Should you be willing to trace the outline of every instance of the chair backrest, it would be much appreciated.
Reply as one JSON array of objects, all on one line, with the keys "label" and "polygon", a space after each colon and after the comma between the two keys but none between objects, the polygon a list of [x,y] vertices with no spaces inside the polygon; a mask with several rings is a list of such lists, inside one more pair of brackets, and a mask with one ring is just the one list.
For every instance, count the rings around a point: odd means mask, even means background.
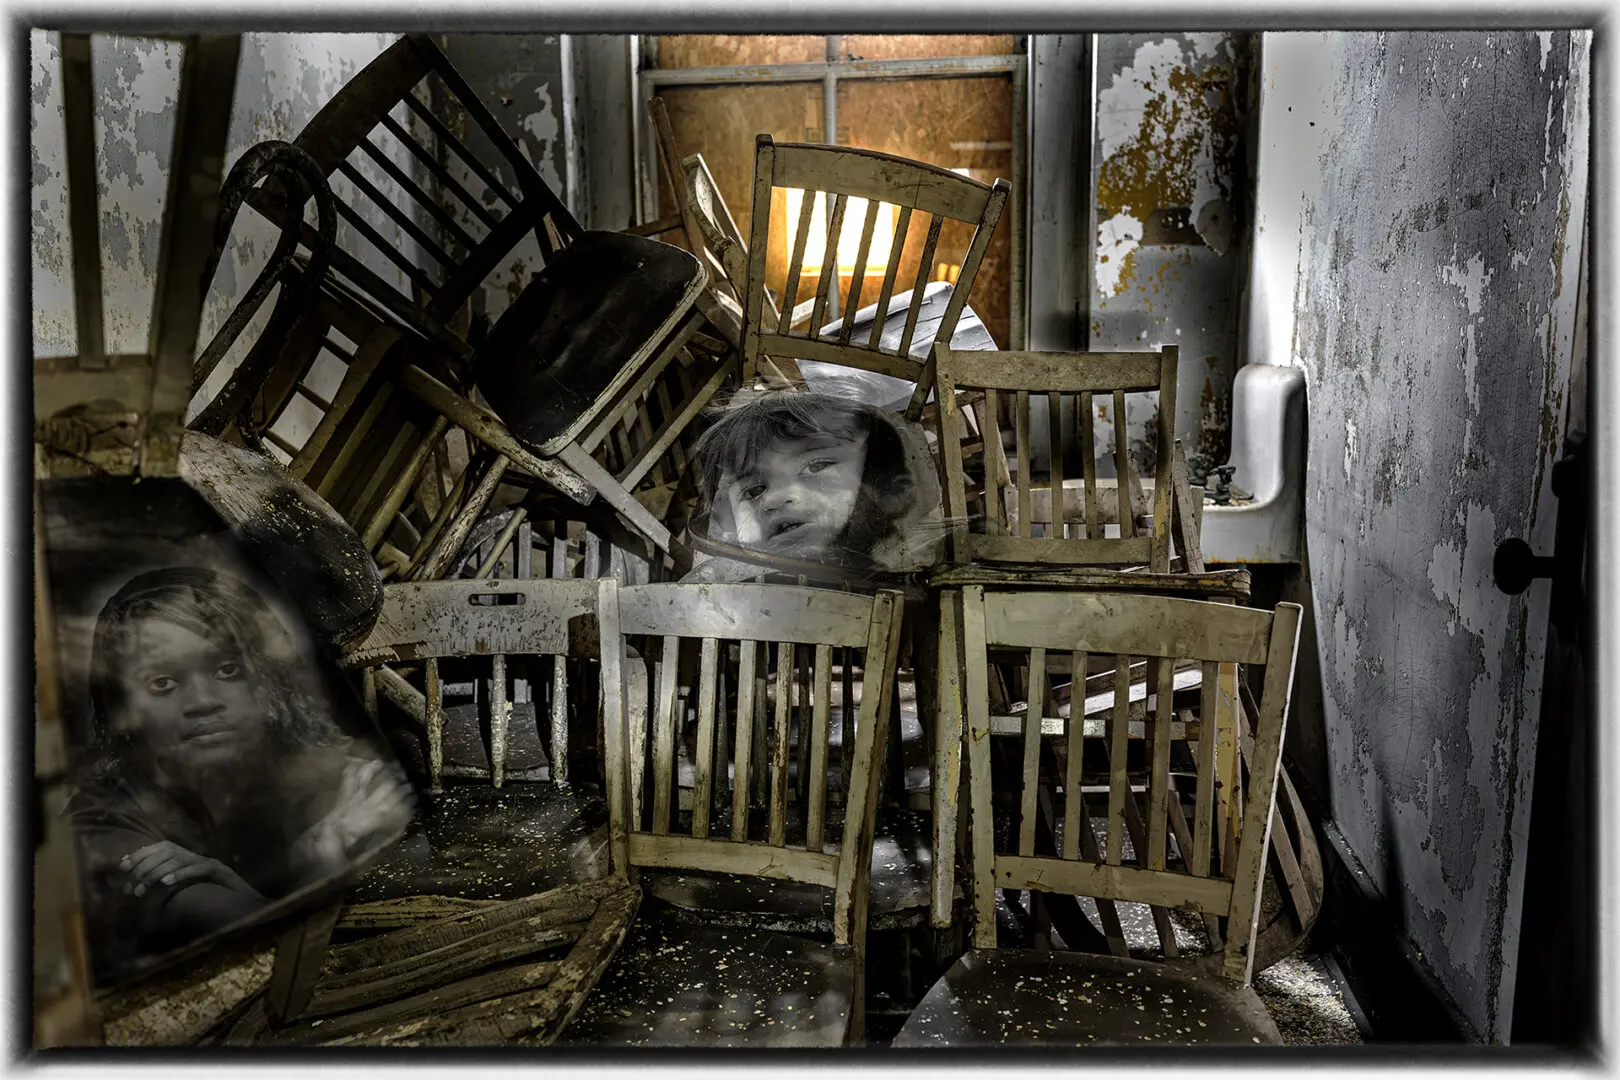
[{"label": "chair backrest", "polygon": [[[1227,920],[1222,971],[1229,979],[1246,984],[1250,976],[1261,886],[1298,638],[1300,606],[1284,603],[1271,612],[1209,602],[1148,595],[1059,592],[994,591],[973,585],[962,590],[962,632],[967,710],[976,947],[995,947],[995,894],[1000,889],[1058,892],[1167,907],[1186,906]],[[1052,696],[1048,668],[1066,660],[1072,678],[1083,679],[1091,659],[1112,658],[1116,669],[1114,705],[1101,745],[1109,765],[1105,844],[1096,848],[1088,841],[1092,822],[1083,799],[1084,709],[1071,706],[1067,729],[1067,758],[1056,780],[1063,790],[1062,851],[1036,853],[1042,726]],[[1238,849],[1225,874],[1215,868],[1217,666],[1223,663],[1265,666]],[[1017,771],[1018,831],[1012,851],[995,850],[989,734],[1010,720],[1018,722],[1023,742],[1022,768]],[[1133,838],[1131,858],[1125,856],[1126,829],[1137,815],[1127,761],[1132,658],[1146,659],[1154,708],[1146,717],[1145,746],[1147,781],[1145,834]],[[1027,650],[1027,709],[1019,719],[990,716],[991,649],[1003,656]],[[1191,737],[1196,732],[1193,814],[1187,825],[1171,775],[1171,741]],[[1175,712],[1177,667],[1184,660],[1201,666],[1200,726],[1192,728],[1190,711]],[[1175,832],[1179,858],[1172,863],[1168,838]]]},{"label": "chair backrest", "polygon": [[[913,357],[917,312],[932,270],[941,230],[947,221],[966,222],[974,228],[949,305],[935,334],[938,341],[950,341],[1011,188],[1004,178],[990,186],[939,167],[868,150],[820,144],[776,143],[768,133],[757,136],[749,248],[744,341],[745,364],[757,364],[763,355],[832,363],[915,381],[914,410],[920,407],[931,386],[930,357]],[[828,298],[838,286],[838,250],[847,203],[852,197],[867,200],[860,244],[847,294],[841,298],[841,309],[847,316],[861,310],[870,255],[884,239],[890,254],[877,297],[877,312],[886,312],[896,294],[910,288],[911,306],[901,338],[892,352],[879,346],[885,319],[878,316],[864,338],[854,333],[855,320],[846,317],[839,329],[822,336]],[[767,320],[765,276],[771,233],[771,191],[775,188],[803,191],[778,317]],[[826,226],[825,249],[807,329],[792,331],[813,210],[824,194],[834,195]],[[896,282],[908,235],[922,235],[921,214],[929,219],[914,282]],[[873,239],[885,204],[896,211],[891,235]]]},{"label": "chair backrest", "polygon": [[[579,618],[597,614],[601,587],[594,579],[553,578],[526,580],[461,580],[402,583],[385,586],[383,610],[370,634],[344,656],[345,667],[363,669],[366,706],[375,718],[379,695],[389,698],[422,724],[428,736],[429,772],[435,789],[442,778],[443,687],[439,661],[489,656],[492,667],[489,679],[491,769],[497,786],[501,784],[511,712],[507,681],[509,657],[552,657],[550,680],[530,671],[530,686],[549,686],[548,702],[535,701],[535,717],[550,716],[551,779],[566,782],[568,683],[563,665],[569,654],[592,650]],[[415,686],[389,664],[423,665],[421,685]],[[617,655],[612,666],[617,680]]]},{"label": "chair backrest", "polygon": [[[746,296],[748,250],[746,242],[735,222],[721,192],[701,154],[692,154],[683,159],[681,165],[685,175],[688,201],[711,260],[711,271],[716,268],[728,283],[740,304]],[[767,296],[764,310],[774,319],[779,314]]]},{"label": "chair backrest", "polygon": [[[748,261],[747,242],[736,224],[722,193],[701,154],[692,154],[682,160],[686,204],[699,231],[699,242],[704,250],[701,256],[710,268],[711,281],[725,283],[726,291],[720,294],[719,302],[730,315],[733,298],[740,342],[742,307],[746,300]],[[773,385],[803,385],[803,379],[794,360],[787,357],[774,357],[762,365],[762,372]],[[774,301],[767,293],[763,303],[765,326],[777,325],[779,313]],[[751,385],[753,370],[746,362],[743,366],[745,385]]]},{"label": "chair backrest", "polygon": [[[528,235],[534,235],[538,248],[527,254],[549,260],[584,230],[428,34],[402,37],[358,73],[313,117],[294,141],[329,176],[341,223],[331,268],[425,336],[456,348],[461,340],[446,327],[463,303],[512,257]],[[274,189],[266,187],[249,201],[276,221],[281,212]],[[459,135],[444,118],[466,119]],[[305,225],[306,244],[314,233]]]},{"label": "chair backrest", "polygon": [[194,430],[262,447],[326,500],[356,530],[364,544],[394,576],[404,576],[425,561],[477,487],[488,459],[473,438],[401,384],[401,373],[415,360],[424,360],[419,338],[366,298],[340,282],[329,278],[313,294],[286,334],[278,339],[260,338],[217,395],[190,424]]},{"label": "chair backrest", "polygon": [[[1147,564],[1153,573],[1169,572],[1178,349],[1167,345],[1157,352],[1055,353],[956,351],[936,342],[933,356],[946,513],[954,521],[950,555],[956,563],[984,562],[1121,566]],[[1155,477],[1150,531],[1143,536],[1132,497],[1136,486],[1124,421],[1126,393],[1158,392]],[[1103,394],[1113,419],[1116,484],[1112,516],[1106,512],[1096,472],[1095,398]],[[1072,399],[1084,476],[1082,487],[1064,487],[1061,420],[1064,398]],[[1032,403],[1046,405],[1051,465],[1045,490],[1036,487],[1032,466]],[[1014,458],[1009,463],[1002,438],[1004,405],[1014,431]],[[1118,523],[1118,536],[1107,537],[1104,526],[1109,515]],[[962,414],[971,409],[977,433],[970,432]],[[964,435],[976,440],[964,448]]]},{"label": "chair backrest", "polygon": [[[614,822],[625,821],[629,865],[702,870],[806,883],[832,888],[835,939],[847,944],[863,924],[880,775],[900,639],[902,604],[900,594],[886,591],[870,596],[789,585],[737,584],[659,584],[618,589],[617,633],[656,654],[650,745],[631,731],[630,767],[652,762],[652,796],[645,821],[618,810]],[[845,668],[862,667],[859,719],[842,751],[844,814],[838,851],[829,851],[829,750],[835,659]],[[689,733],[688,710],[695,712],[692,811],[686,836],[678,833],[677,720]],[[808,741],[808,755],[797,755],[804,797],[788,807],[795,728],[799,745]],[[765,803],[751,814],[761,759],[767,759]],[[809,660],[813,690],[795,685],[802,660]],[[697,664],[682,664],[684,642],[696,647]],[[610,807],[628,804],[610,796]]]}]

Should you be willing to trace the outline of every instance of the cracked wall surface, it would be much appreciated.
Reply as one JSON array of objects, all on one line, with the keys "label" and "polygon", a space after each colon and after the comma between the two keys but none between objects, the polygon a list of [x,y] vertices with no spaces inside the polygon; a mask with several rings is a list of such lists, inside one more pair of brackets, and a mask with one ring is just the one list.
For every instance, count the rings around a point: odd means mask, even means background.
[{"label": "cracked wall surface", "polygon": [[[1174,344],[1181,348],[1176,428],[1188,452],[1224,463],[1230,450],[1231,388],[1236,365],[1241,229],[1239,218],[1242,145],[1238,97],[1248,69],[1243,34],[1192,33],[1184,34],[1104,34],[1097,37],[1093,171],[1095,235],[1092,247],[1091,350],[1139,350]],[[1157,395],[1131,395],[1127,400],[1127,425],[1133,456],[1151,469]]]},{"label": "cracked wall surface", "polygon": [[[573,208],[577,194],[568,192],[564,98],[573,88],[559,35],[455,34],[440,38],[446,54],[517,144],[519,151],[557,195]],[[531,231],[486,280],[482,295],[473,299],[493,321],[515,298],[532,275],[544,265],[543,252]],[[488,161],[495,160],[490,143],[475,129],[469,130],[466,115],[459,111],[448,118],[453,129],[468,139],[470,148]],[[452,161],[452,173],[477,196],[488,198],[486,184]],[[515,190],[517,180],[510,169],[495,165],[496,178]]]},{"label": "cracked wall surface", "polygon": [[[145,352],[153,296],[158,236],[163,211],[183,49],[177,42],[95,34],[92,48],[106,347],[111,352]],[[226,174],[245,150],[265,139],[292,140],[328,99],[397,36],[390,34],[261,34],[243,35],[224,167]],[[76,350],[58,35],[54,32],[30,31],[31,103],[31,195],[33,340],[35,356],[70,355]],[[251,210],[240,212],[206,298],[198,339],[200,352],[253,282],[274,248],[277,232]],[[221,385],[267,318],[272,304],[266,304],[204,390]],[[396,281],[402,278],[396,267],[368,257],[366,263]],[[340,222],[338,244],[350,247],[349,226]],[[397,226],[379,217],[373,224],[397,235]]]},{"label": "cracked wall surface", "polygon": [[1550,551],[1556,508],[1549,471],[1564,427],[1588,161],[1589,36],[1582,31],[1458,33],[1266,34],[1263,49],[1252,346],[1306,368],[1311,406],[1305,534],[1315,605],[1330,816],[1392,909],[1411,947],[1482,1039],[1506,1039],[1510,1016],[1546,621],[1546,585],[1509,598],[1491,582],[1493,549],[1508,536]]}]

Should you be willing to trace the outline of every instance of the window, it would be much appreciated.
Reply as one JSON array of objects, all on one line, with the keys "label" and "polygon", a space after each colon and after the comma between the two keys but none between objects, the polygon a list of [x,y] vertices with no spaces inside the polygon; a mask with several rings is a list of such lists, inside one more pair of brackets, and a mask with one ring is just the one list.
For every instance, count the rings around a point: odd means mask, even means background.
[{"label": "window", "polygon": [[[655,95],[663,98],[682,154],[702,153],[742,233],[749,232],[755,135],[766,131],[781,141],[823,141],[876,150],[938,165],[988,183],[1005,176],[1014,190],[976,281],[969,302],[1002,348],[1024,347],[1022,245],[1026,39],[1009,35],[677,35],[643,39],[638,104]],[[658,162],[650,125],[643,116],[640,191],[642,221],[675,214],[674,200]],[[797,223],[796,192],[778,190],[772,197],[773,236],[782,238],[767,255],[767,286],[780,296],[789,261],[788,235]],[[929,279],[954,281],[972,234],[970,227],[952,222],[942,232]],[[901,252],[872,253],[867,273],[881,276],[889,260],[899,260],[898,281],[914,281],[925,236],[911,233]],[[851,269],[862,217],[851,207],[835,256],[842,269]],[[814,251],[803,271],[812,280],[827,254]],[[811,228],[825,230],[824,209],[816,207]]]}]

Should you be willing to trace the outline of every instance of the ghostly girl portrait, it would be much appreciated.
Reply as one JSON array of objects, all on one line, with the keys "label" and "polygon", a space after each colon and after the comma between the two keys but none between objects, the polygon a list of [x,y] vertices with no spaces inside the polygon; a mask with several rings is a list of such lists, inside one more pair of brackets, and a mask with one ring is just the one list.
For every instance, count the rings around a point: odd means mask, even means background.
[{"label": "ghostly girl portrait", "polygon": [[403,775],[363,741],[346,736],[333,720],[332,703],[267,602],[243,582],[206,568],[174,568],[144,573],[127,582],[104,606],[96,623],[90,665],[91,749],[67,808],[84,857],[90,935],[97,977],[104,979],[253,915],[274,901],[345,872],[355,859],[397,836],[409,821],[412,795]]},{"label": "ghostly girl portrait", "polygon": [[[700,438],[696,450],[701,463],[708,538],[770,556],[828,564],[854,571],[917,569],[935,560],[942,534],[937,479],[920,435],[909,430],[900,418],[868,404],[827,394],[772,390],[735,401]],[[693,577],[714,579],[717,569],[703,565],[694,570]]]}]

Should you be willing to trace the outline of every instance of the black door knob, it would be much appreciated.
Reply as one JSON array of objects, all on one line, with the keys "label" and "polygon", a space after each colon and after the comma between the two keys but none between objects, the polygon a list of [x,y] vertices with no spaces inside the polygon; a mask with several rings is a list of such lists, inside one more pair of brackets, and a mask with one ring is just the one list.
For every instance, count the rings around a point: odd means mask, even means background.
[{"label": "black door knob", "polygon": [[1556,559],[1549,556],[1536,556],[1527,542],[1519,538],[1509,538],[1501,542],[1496,549],[1493,561],[1493,578],[1498,588],[1506,594],[1516,595],[1526,590],[1535,579],[1553,576]]}]

